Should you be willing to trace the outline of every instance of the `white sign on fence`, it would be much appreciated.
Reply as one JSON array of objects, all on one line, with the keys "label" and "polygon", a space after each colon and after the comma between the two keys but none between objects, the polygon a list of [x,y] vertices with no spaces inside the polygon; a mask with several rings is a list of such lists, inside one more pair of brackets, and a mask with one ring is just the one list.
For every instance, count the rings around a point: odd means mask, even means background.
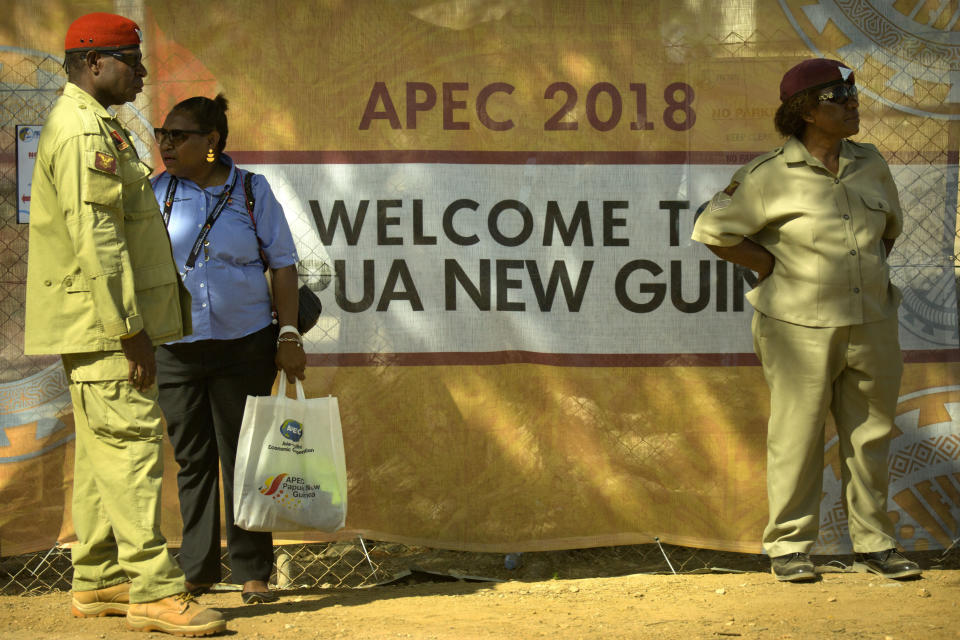
[{"label": "white sign on fence", "polygon": [[41,129],[41,125],[15,125],[16,143],[17,197],[17,222],[26,225],[29,221],[30,195],[33,172]]}]

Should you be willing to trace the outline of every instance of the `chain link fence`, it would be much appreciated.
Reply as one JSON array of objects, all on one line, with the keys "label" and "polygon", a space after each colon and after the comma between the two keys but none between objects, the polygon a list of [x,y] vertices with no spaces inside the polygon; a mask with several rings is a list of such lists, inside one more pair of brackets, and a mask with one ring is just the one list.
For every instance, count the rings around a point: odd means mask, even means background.
[{"label": "chain link fence", "polygon": [[[370,586],[393,576],[380,564],[389,550],[396,551],[396,545],[355,541],[357,542],[285,545],[275,547],[275,567],[271,582],[280,589],[348,587],[352,588]],[[69,546],[59,545],[46,552],[29,554],[0,559],[0,595],[43,593],[58,590],[70,590],[72,571]],[[225,550],[221,559],[223,589],[230,589],[231,573],[229,559]],[[174,558],[178,550],[172,548]]]},{"label": "chain link fence", "polygon": [[0,162],[0,336],[0,383],[18,380],[38,372],[56,362],[57,357],[28,357],[23,354],[24,311],[28,225],[18,223],[17,211],[24,204],[18,200],[16,156],[16,125],[41,125],[66,80],[61,65],[63,59],[41,54],[36,55],[8,47],[0,47]]},{"label": "chain link fence", "polygon": [[[272,582],[280,589],[364,587],[409,579],[457,579],[469,576],[497,579],[547,579],[559,577],[598,577],[642,572],[661,573],[699,573],[713,571],[767,571],[766,557],[654,544],[524,554],[521,566],[513,571],[504,568],[504,555],[435,550],[362,540],[331,543],[276,546],[276,567]],[[910,283],[904,303],[908,329],[938,344],[956,343],[957,309],[945,309],[941,301],[952,298],[956,285],[956,221],[952,215],[932,215],[928,213],[957,211],[957,159],[931,149],[950,149],[949,138],[956,139],[949,120],[924,119],[891,125],[881,116],[882,104],[865,112],[863,122],[881,147],[901,149],[892,157],[906,215],[906,227],[890,259],[897,284]],[[42,124],[66,80],[58,57],[11,47],[0,48],[0,294],[0,384],[22,379],[57,364],[56,357],[30,357],[22,354],[28,225],[17,223],[16,125]],[[58,546],[48,551],[0,559],[0,592],[4,594],[31,594],[70,589],[71,567],[68,547]],[[118,108],[119,117],[133,134],[140,154],[149,159],[152,149],[150,124],[144,116],[147,98],[141,94],[137,102]],[[327,256],[304,256],[300,278],[317,291],[326,287],[331,277]],[[960,568],[960,544],[956,541],[945,551],[914,554],[925,568]],[[726,42],[717,42],[719,56],[740,55]],[[315,339],[322,339],[338,329],[320,322]],[[224,584],[230,582],[230,564],[225,553],[222,560]],[[839,560],[829,562],[845,569]]]},{"label": "chain link fence", "polygon": [[[482,581],[574,579],[612,577],[641,573],[656,574],[680,574],[768,572],[770,563],[765,555],[733,553],[669,545],[649,544],[513,554],[510,563],[503,554],[437,550],[394,543],[359,540],[333,543],[286,545],[275,547],[276,566],[271,581],[275,588],[282,590],[355,588],[464,580]],[[72,572],[68,548],[59,546],[47,552],[0,559],[0,595],[37,595],[54,591],[69,591]],[[926,569],[960,569],[960,540],[944,551],[915,552],[908,555]],[[850,557],[814,556],[814,561],[826,571],[850,571]],[[240,585],[232,584],[228,557],[224,553],[222,561],[223,581],[214,587],[215,591],[240,590]]]}]

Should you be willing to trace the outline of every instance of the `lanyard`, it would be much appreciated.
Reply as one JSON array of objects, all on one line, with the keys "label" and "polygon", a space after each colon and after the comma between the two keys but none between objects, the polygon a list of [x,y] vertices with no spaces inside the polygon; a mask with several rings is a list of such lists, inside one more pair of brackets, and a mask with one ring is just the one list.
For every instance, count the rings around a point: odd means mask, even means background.
[{"label": "lanyard", "polygon": [[[196,239],[184,266],[186,273],[193,269],[200,251],[204,245],[212,227],[224,209],[236,183],[238,171],[234,181],[223,190],[216,205],[207,218]],[[165,196],[163,214],[164,225],[168,225],[176,191],[180,180],[175,176],[171,176]]]}]

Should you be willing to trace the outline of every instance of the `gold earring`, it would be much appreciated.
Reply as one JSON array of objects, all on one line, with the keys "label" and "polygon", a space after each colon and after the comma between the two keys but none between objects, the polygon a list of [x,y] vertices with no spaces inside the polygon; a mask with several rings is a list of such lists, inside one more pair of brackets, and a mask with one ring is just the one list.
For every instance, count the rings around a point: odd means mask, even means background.
[{"label": "gold earring", "polygon": [[209,163],[213,163],[216,159],[213,148],[211,147],[210,147],[206,156],[206,161]]}]

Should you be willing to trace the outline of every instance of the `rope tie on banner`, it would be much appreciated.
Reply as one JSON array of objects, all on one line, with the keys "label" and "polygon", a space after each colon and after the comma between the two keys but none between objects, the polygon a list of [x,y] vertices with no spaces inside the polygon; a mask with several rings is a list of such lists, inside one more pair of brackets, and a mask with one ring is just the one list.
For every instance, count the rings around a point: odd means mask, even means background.
[{"label": "rope tie on banner", "polygon": [[46,561],[50,554],[61,546],[58,541],[54,546],[50,548],[40,561],[39,561],[34,569],[30,571],[32,575],[36,576],[38,571],[43,565]]},{"label": "rope tie on banner", "polygon": [[938,561],[942,561],[946,559],[946,557],[954,548],[960,541],[960,537],[959,537],[952,540],[950,545],[945,549],[938,559]]},{"label": "rope tie on banner", "polygon": [[672,565],[660,542],[659,537],[653,537],[660,550],[668,566],[673,574],[676,575],[678,574]]},{"label": "rope tie on banner", "polygon": [[376,570],[373,564],[366,547],[362,536],[358,536],[359,541],[365,557],[370,567],[374,576],[376,574]]}]

